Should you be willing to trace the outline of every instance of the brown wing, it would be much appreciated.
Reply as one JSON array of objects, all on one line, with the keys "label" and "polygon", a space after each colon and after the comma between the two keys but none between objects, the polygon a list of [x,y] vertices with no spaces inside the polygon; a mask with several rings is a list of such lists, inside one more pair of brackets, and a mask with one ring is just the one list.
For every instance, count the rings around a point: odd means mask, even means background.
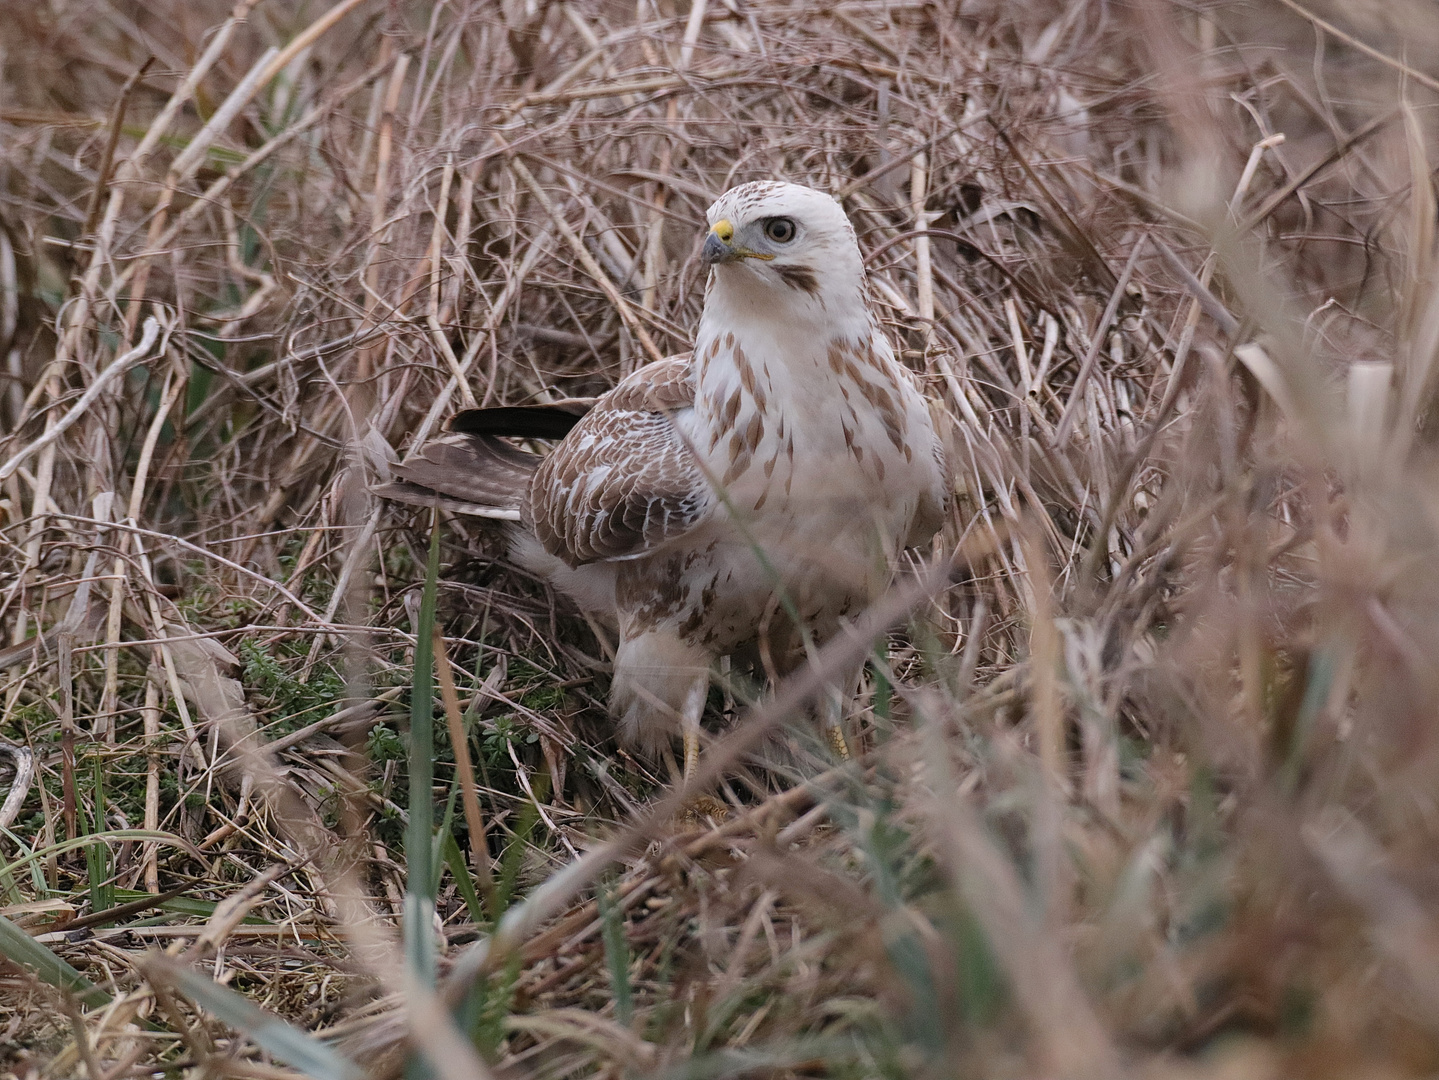
[{"label": "brown wing", "polygon": [[687,353],[642,367],[604,396],[541,464],[532,483],[526,519],[547,551],[571,565],[638,556],[690,530],[710,512],[714,504],[712,491],[675,424],[674,414],[692,406],[695,397]]}]

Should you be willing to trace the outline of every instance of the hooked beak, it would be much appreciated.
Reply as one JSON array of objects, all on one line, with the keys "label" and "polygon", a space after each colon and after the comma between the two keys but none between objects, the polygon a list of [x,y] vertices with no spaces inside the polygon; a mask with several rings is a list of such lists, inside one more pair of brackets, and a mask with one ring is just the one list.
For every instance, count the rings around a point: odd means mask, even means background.
[{"label": "hooked beak", "polygon": [[741,252],[720,238],[718,234],[712,230],[706,237],[701,253],[701,260],[707,266],[733,262],[742,258]]},{"label": "hooked beak", "polygon": [[707,266],[731,263],[747,258],[752,258],[769,261],[775,256],[752,251],[733,244],[734,228],[730,220],[722,219],[712,226],[705,240],[701,253],[701,260]]},{"label": "hooked beak", "polygon": [[740,249],[733,246],[734,226],[728,219],[722,219],[712,226],[702,248],[701,257],[706,266],[737,261],[743,254]]}]

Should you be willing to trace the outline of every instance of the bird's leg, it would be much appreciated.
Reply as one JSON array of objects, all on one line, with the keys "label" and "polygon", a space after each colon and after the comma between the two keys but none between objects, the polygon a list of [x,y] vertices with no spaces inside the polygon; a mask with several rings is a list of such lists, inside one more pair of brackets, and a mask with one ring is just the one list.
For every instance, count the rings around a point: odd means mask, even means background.
[{"label": "bird's leg", "polygon": [[699,736],[703,712],[706,701],[708,688],[708,673],[694,679],[686,694],[681,712],[681,720],[684,749],[683,762],[683,776],[687,781],[693,774],[697,766],[699,753]]},{"label": "bird's leg", "polygon": [[[700,745],[701,722],[709,688],[709,679],[707,671],[695,679],[687,691],[681,712],[681,718],[684,749],[683,774],[687,782],[697,770]],[[706,818],[716,821],[724,820],[729,815],[725,804],[711,794],[692,795],[681,817],[688,825],[702,824]]]},{"label": "bird's leg", "polygon": [[851,759],[852,753],[844,731],[845,716],[854,701],[864,660],[856,666],[844,669],[837,678],[827,684],[821,705],[819,718],[825,739],[839,759],[846,761]]},{"label": "bird's leg", "polygon": [[849,761],[851,754],[843,730],[844,705],[846,696],[838,687],[831,685],[827,689],[824,699],[821,722],[826,740],[839,759]]}]

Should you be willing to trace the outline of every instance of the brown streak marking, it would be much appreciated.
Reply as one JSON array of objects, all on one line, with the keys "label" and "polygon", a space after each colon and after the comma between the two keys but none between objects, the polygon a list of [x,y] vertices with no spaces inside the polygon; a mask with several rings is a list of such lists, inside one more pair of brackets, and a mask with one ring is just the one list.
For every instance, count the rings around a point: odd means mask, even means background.
[{"label": "brown streak marking", "polygon": [[753,393],[755,381],[755,374],[742,348],[736,346],[733,350],[733,361],[740,375],[741,382],[747,392]]},{"label": "brown streak marking", "polygon": [[802,291],[811,296],[817,296],[820,290],[817,275],[810,267],[799,265],[794,266],[776,265],[774,268],[784,283],[788,286]]},{"label": "brown streak marking", "polygon": [[893,421],[893,418],[887,416],[882,418],[886,433],[897,451],[905,451],[906,445],[903,432],[899,431]]},{"label": "brown streak marking", "polygon": [[616,583],[616,599],[619,606],[624,609],[645,629],[649,629],[679,612],[686,603],[688,591],[684,584],[683,577],[686,566],[680,559],[673,557],[646,563],[643,574],[622,572]]},{"label": "brown streak marking", "polygon": [[740,407],[742,399],[741,391],[736,389],[726,403],[721,418],[721,425],[724,430],[729,430],[734,426]]},{"label": "brown streak marking", "polygon": [[902,412],[898,409],[893,397],[885,388],[871,384],[863,380],[858,380],[858,385],[862,394],[879,415],[891,440],[898,450],[902,448],[902,442],[907,430],[907,420]]},{"label": "brown streak marking", "polygon": [[745,430],[745,444],[746,452],[752,454],[757,448],[763,436],[764,427],[763,419],[759,413],[755,413],[751,418]]},{"label": "brown streak marking", "polygon": [[680,636],[688,638],[703,626],[706,612],[710,609],[714,602],[718,580],[718,574],[701,591],[698,605],[678,628]]},{"label": "brown streak marking", "polygon": [[750,455],[744,454],[734,459],[721,480],[721,485],[727,487],[748,469],[751,460]]}]

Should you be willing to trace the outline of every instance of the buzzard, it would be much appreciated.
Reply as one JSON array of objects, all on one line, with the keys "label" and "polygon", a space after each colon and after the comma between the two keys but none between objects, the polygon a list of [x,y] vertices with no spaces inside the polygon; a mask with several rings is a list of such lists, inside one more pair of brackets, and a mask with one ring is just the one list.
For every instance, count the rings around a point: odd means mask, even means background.
[{"label": "buzzard", "polygon": [[[626,740],[654,750],[679,729],[684,738],[686,776],[693,769],[712,664],[727,654],[779,675],[804,660],[806,636],[820,644],[873,601],[888,584],[896,551],[930,539],[946,517],[951,487],[944,448],[925,399],[887,341],[868,299],[864,267],[851,223],[833,196],[787,182],[754,182],[732,188],[710,207],[701,258],[711,271],[693,351],[642,366],[586,408],[576,403],[461,411],[447,432],[395,468],[400,481],[383,490],[391,497],[427,505],[438,497],[455,510],[507,521],[512,559],[548,581],[618,633],[610,705]],[[560,439],[544,457],[525,452],[505,437]]]}]

